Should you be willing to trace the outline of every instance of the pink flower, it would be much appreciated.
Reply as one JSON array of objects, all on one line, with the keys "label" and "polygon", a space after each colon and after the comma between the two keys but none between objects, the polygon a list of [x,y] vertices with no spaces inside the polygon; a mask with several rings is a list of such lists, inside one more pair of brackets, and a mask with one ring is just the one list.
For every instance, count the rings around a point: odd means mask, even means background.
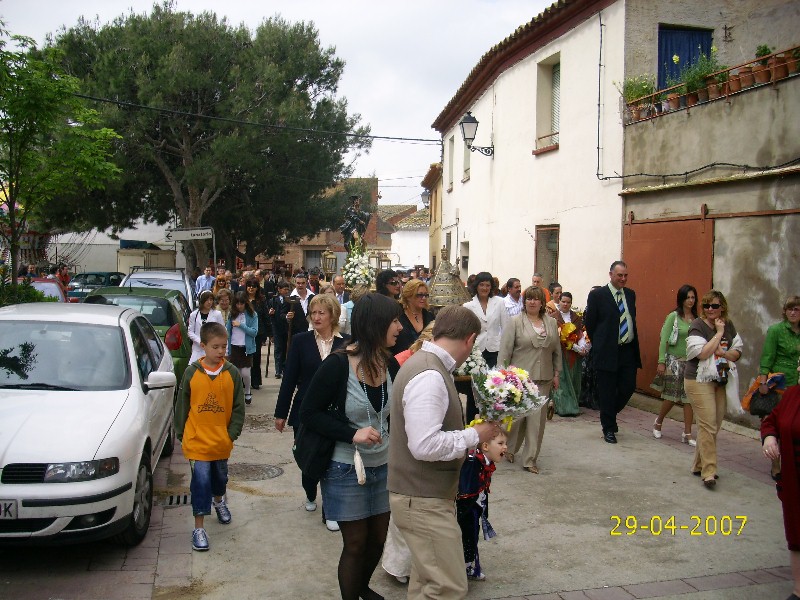
[{"label": "pink flower", "polygon": [[492,383],[497,386],[501,385],[503,383],[503,379],[501,377],[495,376],[493,377],[492,378]]}]

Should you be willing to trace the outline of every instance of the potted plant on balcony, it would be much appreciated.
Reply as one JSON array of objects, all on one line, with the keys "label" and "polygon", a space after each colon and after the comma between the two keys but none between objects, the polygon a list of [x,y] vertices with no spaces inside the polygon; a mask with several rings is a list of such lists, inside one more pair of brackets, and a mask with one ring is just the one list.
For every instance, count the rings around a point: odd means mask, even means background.
[{"label": "potted plant on balcony", "polygon": [[719,96],[716,77],[714,74],[726,68],[718,63],[716,48],[712,46],[710,53],[707,55],[701,51],[695,62],[683,68],[681,72],[681,79],[686,83],[687,93],[687,105],[691,106],[699,101],[704,102],[708,101],[711,95],[709,87],[713,85],[714,98]]},{"label": "potted plant on balcony", "polygon": [[788,73],[791,74],[800,72],[800,48],[795,48],[787,57],[786,63],[788,69]]},{"label": "potted plant on balcony", "polygon": [[754,64],[752,70],[755,82],[761,84],[770,82],[770,72],[767,67],[768,63],[768,59],[763,57],[769,56],[774,51],[767,44],[762,44],[757,47],[755,55],[757,59],[762,58]]},{"label": "potted plant on balcony", "polygon": [[645,74],[625,78],[620,86],[616,81],[614,83],[623,98],[630,113],[631,119],[635,121],[648,117],[654,100],[655,84],[655,77],[650,74]]}]

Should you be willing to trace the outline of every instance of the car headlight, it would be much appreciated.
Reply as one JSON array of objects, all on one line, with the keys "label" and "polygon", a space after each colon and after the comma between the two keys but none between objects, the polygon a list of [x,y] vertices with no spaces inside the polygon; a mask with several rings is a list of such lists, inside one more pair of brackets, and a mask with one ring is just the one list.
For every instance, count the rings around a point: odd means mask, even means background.
[{"label": "car headlight", "polygon": [[88,461],[61,463],[54,463],[48,464],[44,477],[44,483],[50,483],[84,481],[103,478],[116,474],[119,470],[119,458],[107,458],[107,459]]}]

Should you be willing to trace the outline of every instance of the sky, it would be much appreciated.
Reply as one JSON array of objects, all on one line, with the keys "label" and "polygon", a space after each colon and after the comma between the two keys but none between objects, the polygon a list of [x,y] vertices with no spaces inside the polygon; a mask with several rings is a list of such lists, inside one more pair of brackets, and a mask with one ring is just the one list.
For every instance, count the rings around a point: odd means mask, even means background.
[{"label": "sky", "polygon": [[[234,26],[243,23],[252,30],[265,19],[278,14],[288,21],[314,21],[323,47],[335,46],[337,56],[347,62],[339,88],[339,95],[347,98],[350,113],[359,113],[374,135],[411,138],[440,139],[430,125],[453,96],[485,52],[543,11],[554,0],[406,0],[402,3],[362,0],[176,0],[176,10],[193,12],[212,11]],[[0,0],[0,17],[9,33],[29,36],[42,46],[48,33],[55,33],[61,28],[74,26],[80,16],[106,23],[131,10],[138,14],[149,13],[153,0]],[[380,181],[380,204],[419,203],[422,190],[420,184],[430,165],[441,160],[441,146],[375,140],[369,153],[356,158],[354,176],[377,176]]]}]

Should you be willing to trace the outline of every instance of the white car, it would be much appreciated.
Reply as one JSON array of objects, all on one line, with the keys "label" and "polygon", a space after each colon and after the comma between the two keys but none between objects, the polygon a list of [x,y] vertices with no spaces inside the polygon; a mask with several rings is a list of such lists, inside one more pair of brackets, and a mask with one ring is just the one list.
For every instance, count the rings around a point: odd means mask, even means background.
[{"label": "white car", "polygon": [[153,484],[152,473],[159,456],[171,454],[174,447],[173,396],[176,382],[171,355],[147,320],[135,310],[115,306],[86,304],[31,303],[0,308],[0,545],[71,542],[112,537],[126,545],[137,545],[148,531],[152,509]]}]

